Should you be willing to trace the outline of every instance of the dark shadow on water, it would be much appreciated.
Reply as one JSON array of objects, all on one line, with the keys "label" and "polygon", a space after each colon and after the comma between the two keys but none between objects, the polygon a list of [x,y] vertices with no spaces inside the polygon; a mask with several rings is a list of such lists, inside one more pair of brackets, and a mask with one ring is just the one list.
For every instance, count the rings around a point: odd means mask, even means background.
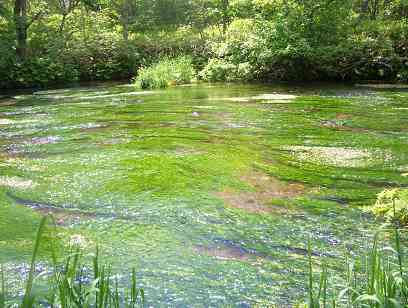
[{"label": "dark shadow on water", "polygon": [[[205,255],[219,258],[224,259],[245,260],[249,260],[255,258],[259,258],[273,260],[274,258],[270,255],[266,253],[257,251],[256,249],[248,248],[241,242],[225,239],[219,238],[215,238],[213,244],[207,246],[203,245],[197,245],[193,248],[195,252],[201,255]],[[294,254],[302,256],[307,256],[309,252],[307,249],[285,245],[270,245],[267,247],[271,250],[277,250],[283,252]],[[334,255],[328,253],[313,251],[311,251],[311,255],[315,257],[334,257]]]}]

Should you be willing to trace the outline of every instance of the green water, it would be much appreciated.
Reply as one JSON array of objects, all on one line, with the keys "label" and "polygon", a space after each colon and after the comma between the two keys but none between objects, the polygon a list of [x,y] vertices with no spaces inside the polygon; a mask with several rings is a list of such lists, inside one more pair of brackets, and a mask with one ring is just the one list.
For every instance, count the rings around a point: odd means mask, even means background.
[{"label": "green water", "polygon": [[0,262],[7,264],[11,276],[26,263],[31,252],[34,233],[43,214],[49,211],[56,216],[58,227],[49,231],[63,245],[75,239],[91,252],[98,243],[105,258],[125,280],[131,268],[136,265],[140,284],[145,290],[147,302],[151,306],[198,307],[231,305],[240,307],[276,305],[291,306],[306,294],[306,263],[305,248],[308,238],[312,238],[315,263],[327,262],[333,277],[340,275],[345,250],[357,254],[365,250],[371,233],[378,225],[370,215],[362,211],[362,206],[372,204],[376,194],[384,188],[408,185],[408,129],[408,92],[401,90],[378,90],[332,85],[302,87],[291,85],[208,85],[204,84],[143,93],[127,85],[88,87],[46,91],[0,99]]}]

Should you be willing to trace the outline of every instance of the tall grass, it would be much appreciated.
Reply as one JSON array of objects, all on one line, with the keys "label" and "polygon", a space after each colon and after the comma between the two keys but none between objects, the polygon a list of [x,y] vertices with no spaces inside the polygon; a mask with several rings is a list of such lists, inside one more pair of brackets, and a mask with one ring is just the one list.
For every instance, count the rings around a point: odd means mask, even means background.
[{"label": "tall grass", "polygon": [[[404,258],[400,240],[400,230],[396,228],[391,230],[394,234],[394,247],[380,247],[379,242],[378,234],[375,235],[372,246],[368,252],[363,258],[363,262],[360,265],[347,256],[345,260],[345,284],[339,286],[339,291],[338,296],[330,295],[327,287],[329,282],[328,268],[324,265],[320,275],[320,283],[317,289],[313,284],[314,278],[311,255],[309,252],[309,282],[308,286],[309,294],[309,299],[306,307],[317,308],[315,307],[335,307],[339,306],[354,307],[366,307],[385,308],[408,307],[408,277],[404,268]],[[330,298],[330,306],[328,302],[328,298]]]},{"label": "tall grass", "polygon": [[142,89],[146,89],[165,88],[170,85],[186,84],[191,82],[195,74],[191,58],[186,56],[175,58],[173,59],[165,58],[149,67],[146,67],[139,69],[138,74],[135,80],[135,84]]},{"label": "tall grass", "polygon": [[1,308],[5,307],[6,302],[5,301],[5,285],[4,268],[2,264],[0,267],[0,306]]},{"label": "tall grass", "polygon": [[308,245],[308,266],[309,270],[308,289],[308,300],[309,306],[307,307],[316,308],[323,307],[327,307],[327,286],[328,282],[327,275],[327,269],[324,265],[321,275],[320,273],[319,285],[317,289],[317,294],[315,293],[313,273],[313,268],[312,253],[311,244],[309,240]]},{"label": "tall grass", "polygon": [[39,297],[33,292],[33,288],[35,277],[35,270],[39,249],[46,223],[47,218],[45,216],[41,222],[37,233],[28,276],[25,286],[25,292],[20,304],[13,301],[8,301],[6,297],[7,293],[3,266],[1,270],[0,308],[9,307],[14,307],[29,308],[38,307],[39,301],[43,305],[53,307],[70,308],[74,307],[81,308],[104,308],[109,307],[118,308],[122,307],[129,308],[133,308],[143,306],[144,302],[144,290],[137,287],[136,272],[133,268],[130,280],[130,288],[119,288],[118,276],[114,276],[110,265],[101,264],[99,251],[98,247],[95,254],[92,258],[92,268],[83,262],[83,256],[79,248],[73,248],[62,263],[58,262],[54,249],[52,255],[52,263],[53,271],[49,278],[49,290],[44,297]]}]

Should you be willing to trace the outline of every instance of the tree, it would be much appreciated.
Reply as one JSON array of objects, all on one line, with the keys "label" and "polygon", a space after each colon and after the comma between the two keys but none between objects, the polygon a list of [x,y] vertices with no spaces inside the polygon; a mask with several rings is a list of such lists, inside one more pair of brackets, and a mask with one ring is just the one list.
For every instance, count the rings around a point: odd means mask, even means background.
[{"label": "tree", "polygon": [[[384,17],[388,13],[394,15],[404,16],[405,10],[408,6],[408,1],[404,0],[360,0],[359,6],[360,8],[359,10],[363,17],[367,17],[372,20],[375,20],[379,18]],[[401,14],[395,14],[397,10]]]},{"label": "tree", "polygon": [[27,7],[28,5],[27,0],[15,0],[14,11],[14,17],[16,32],[16,38],[17,42],[16,51],[17,56],[20,60],[24,60],[26,56],[27,50],[27,32],[28,28],[27,17]]},{"label": "tree", "polygon": [[109,1],[108,4],[113,10],[113,15],[112,13],[113,18],[118,21],[122,28],[122,33],[124,41],[128,43],[129,35],[129,29],[131,25],[135,21],[136,17],[137,9],[137,4],[135,0],[117,0],[113,1]]},{"label": "tree", "polygon": [[24,60],[27,55],[27,47],[28,31],[30,27],[33,23],[39,19],[46,13],[46,9],[44,7],[44,2],[36,3],[36,10],[32,12],[32,16],[28,16],[28,10],[30,5],[29,0],[15,0],[13,13],[15,26],[16,36],[16,55],[19,60]]},{"label": "tree", "polygon": [[62,16],[62,19],[58,31],[60,34],[63,33],[66,21],[67,18],[70,13],[80,5],[81,1],[79,0],[58,0],[57,3],[59,12]]},{"label": "tree", "polygon": [[222,21],[223,33],[226,33],[227,28],[230,21],[229,13],[229,9],[230,5],[229,4],[229,0],[221,0],[221,6],[220,4],[222,17],[221,16]]},{"label": "tree", "polygon": [[7,11],[5,3],[2,2],[4,1],[0,1],[0,16],[2,16],[6,15]]}]

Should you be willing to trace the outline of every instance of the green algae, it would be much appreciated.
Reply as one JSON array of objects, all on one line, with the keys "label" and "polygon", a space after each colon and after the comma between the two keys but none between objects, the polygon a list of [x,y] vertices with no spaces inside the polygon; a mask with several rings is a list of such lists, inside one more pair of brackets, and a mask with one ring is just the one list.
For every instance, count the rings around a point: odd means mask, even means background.
[{"label": "green algae", "polygon": [[[408,98],[405,92],[378,91],[332,86],[328,87],[279,85],[208,85],[203,84],[157,92],[139,92],[131,87],[115,86],[58,90],[17,97],[14,105],[0,106],[0,118],[9,120],[0,129],[0,177],[19,178],[36,184],[23,187],[7,185],[0,186],[0,225],[7,231],[0,237],[1,259],[7,261],[20,257],[22,263],[30,246],[42,212],[30,203],[59,209],[58,239],[67,245],[72,236],[81,236],[88,250],[98,243],[118,271],[125,273],[136,265],[148,302],[154,306],[291,305],[305,294],[306,243],[311,236],[316,259],[326,262],[337,278],[342,274],[339,268],[345,248],[357,253],[365,249],[369,230],[376,228],[372,218],[362,213],[358,206],[370,204],[384,187],[407,186],[408,178],[402,175],[408,170],[407,143],[404,110]],[[265,193],[257,200],[273,210],[265,212],[253,212],[226,204],[219,194],[227,189],[231,193],[252,195]],[[264,175],[304,187],[299,195],[280,195],[274,186],[262,187],[248,181],[248,174]],[[73,218],[72,210],[79,214]]]}]

